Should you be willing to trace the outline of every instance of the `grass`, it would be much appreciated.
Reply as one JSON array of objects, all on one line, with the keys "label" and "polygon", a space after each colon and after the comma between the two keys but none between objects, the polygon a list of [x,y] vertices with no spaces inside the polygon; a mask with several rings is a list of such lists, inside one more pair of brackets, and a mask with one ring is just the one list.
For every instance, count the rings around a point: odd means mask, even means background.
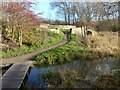
[{"label": "grass", "polygon": [[96,58],[98,58],[94,53],[88,52],[86,48],[81,46],[77,46],[76,43],[78,42],[76,42],[78,39],[76,35],[72,35],[72,37],[71,41],[67,44],[63,46],[57,48],[50,51],[45,52],[37,56],[34,60],[37,61],[38,64],[43,67],[49,66],[62,64],[64,63],[71,62],[73,60],[79,60],[77,59],[84,60],[92,60]]},{"label": "grass", "polygon": [[79,50],[75,47],[74,46],[66,45],[62,47],[60,47],[58,48],[51,51],[50,51],[43,53],[42,54],[37,56],[38,57],[34,59],[41,65],[44,66],[50,66],[59,64],[63,63],[68,62],[74,59],[74,54],[80,52],[84,51],[83,50],[83,48],[79,48]]},{"label": "grass", "polygon": [[110,56],[109,53],[104,53],[93,51],[86,47],[80,46],[77,45],[78,37],[76,35],[72,35],[72,39],[65,45],[57,48],[50,51],[45,52],[37,56],[34,60],[38,62],[37,63],[42,67],[46,67],[49,66],[62,64],[64,63],[71,62],[73,60],[98,60],[103,58],[106,57],[106,58]]},{"label": "grass", "polygon": [[0,54],[0,58],[6,58],[13,57],[28,53],[35,51],[39,49],[41,49],[49,47],[54,45],[57,44],[63,40],[64,36],[64,34],[62,33],[59,34],[51,33],[51,37],[52,36],[48,42],[44,42],[43,44],[39,43],[37,43],[37,45],[28,46],[23,44],[20,48],[16,48],[4,51],[1,51]]},{"label": "grass", "polygon": [[[52,72],[44,73],[43,77],[47,83],[48,84],[48,88],[84,88],[84,85],[88,85],[86,84],[85,83],[81,78],[82,78],[82,72],[81,74],[80,70],[76,69],[69,70],[65,69],[64,70],[56,72]],[[82,80],[82,84],[81,82]]]},{"label": "grass", "polygon": [[116,78],[114,76],[110,75],[103,75],[97,79],[95,83],[94,87],[99,88],[116,88],[116,90],[118,86],[119,88],[120,83],[116,81]]},{"label": "grass", "polygon": [[113,77],[115,76],[104,74],[106,75],[101,75],[94,83],[90,83],[90,81],[89,80],[85,80],[86,75],[88,74],[88,70],[85,70],[84,68],[84,70],[80,68],[78,69],[79,68],[74,68],[70,70],[69,70],[65,68],[64,70],[60,71],[52,72],[48,72],[43,74],[43,77],[45,81],[48,85],[48,88],[86,88],[91,87],[92,89],[92,87],[97,89],[98,88],[115,88],[119,87],[120,83],[120,82],[116,81],[116,77]]},{"label": "grass", "polygon": [[74,58],[75,53],[83,52],[84,51],[84,47],[81,47],[72,45],[71,46],[72,42],[73,44],[76,39],[76,38],[73,34],[72,39],[68,44],[67,44],[63,46],[57,48],[50,51],[45,52],[39,55],[35,58],[35,62],[36,61],[42,66],[46,66],[57,65],[63,63],[68,62],[74,59],[75,57]]},{"label": "grass", "polygon": [[[35,60],[37,61],[40,66],[50,66],[64,63],[69,62],[75,59],[79,60],[97,60],[101,58],[110,57],[108,53],[103,53],[91,51],[91,50],[85,47],[78,46],[76,45],[78,40],[78,38],[74,35],[72,35],[72,40],[67,44],[63,46],[57,48],[51,51],[46,52],[39,55],[37,57]],[[89,85],[90,85],[90,81],[84,81],[87,74],[88,74],[88,70],[85,68],[86,66],[84,65],[84,68],[80,69],[81,68],[77,69],[66,70],[66,69],[61,71],[53,72],[44,73],[43,77],[48,84],[48,88],[84,88]],[[115,71],[113,76],[109,75],[103,75],[91,86],[94,88],[115,88],[119,86],[120,77],[116,78],[119,74],[118,68],[116,68],[116,67],[112,70]],[[117,56],[116,56],[116,57],[120,58]],[[118,55],[117,53],[116,55]]]}]

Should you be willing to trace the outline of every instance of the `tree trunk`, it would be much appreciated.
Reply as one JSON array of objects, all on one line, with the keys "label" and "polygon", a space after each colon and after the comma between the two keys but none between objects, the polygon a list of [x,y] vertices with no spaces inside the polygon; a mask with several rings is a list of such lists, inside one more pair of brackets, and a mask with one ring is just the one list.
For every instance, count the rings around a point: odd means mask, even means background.
[{"label": "tree trunk", "polygon": [[67,19],[66,12],[64,16],[65,16],[65,24],[67,24]]},{"label": "tree trunk", "polygon": [[70,23],[70,11],[68,9],[68,26]]},{"label": "tree trunk", "polygon": [[113,20],[115,26],[115,18],[113,13]]},{"label": "tree trunk", "polygon": [[[70,8],[68,8],[68,26],[70,23]],[[70,7],[70,6],[69,5],[69,7]]]},{"label": "tree trunk", "polygon": [[19,44],[21,47],[22,43],[22,30],[19,30]]},{"label": "tree trunk", "polygon": [[[2,36],[2,26],[0,24],[0,43],[2,43],[2,38],[1,40]],[[2,51],[2,47],[0,50]]]},{"label": "tree trunk", "polygon": [[75,14],[73,14],[73,26],[75,23]]},{"label": "tree trunk", "polygon": [[15,34],[14,36],[15,31],[15,27],[13,27],[12,34],[12,39],[14,39],[14,38]]}]

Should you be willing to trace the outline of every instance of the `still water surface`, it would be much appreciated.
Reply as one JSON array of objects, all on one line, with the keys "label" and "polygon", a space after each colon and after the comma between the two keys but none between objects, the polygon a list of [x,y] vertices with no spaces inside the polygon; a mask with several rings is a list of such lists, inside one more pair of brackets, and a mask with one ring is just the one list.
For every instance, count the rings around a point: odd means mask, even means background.
[{"label": "still water surface", "polygon": [[85,76],[85,80],[89,80],[91,84],[95,82],[98,78],[99,77],[102,75],[106,74],[110,74],[111,76],[112,72],[112,67],[113,69],[116,65],[117,66],[118,63],[116,59],[112,57],[106,59],[105,57],[103,60],[99,60],[89,61],[78,60],[65,64],[56,66],[44,67],[45,68],[41,67],[35,67],[31,69],[30,74],[29,74],[24,87],[28,88],[28,87],[33,89],[31,90],[34,90],[36,88],[47,88],[48,86],[47,84],[42,77],[43,73],[47,72],[52,71],[52,72],[66,69],[70,70],[75,68],[76,70],[76,68],[82,70],[86,68],[87,72],[87,75]]}]

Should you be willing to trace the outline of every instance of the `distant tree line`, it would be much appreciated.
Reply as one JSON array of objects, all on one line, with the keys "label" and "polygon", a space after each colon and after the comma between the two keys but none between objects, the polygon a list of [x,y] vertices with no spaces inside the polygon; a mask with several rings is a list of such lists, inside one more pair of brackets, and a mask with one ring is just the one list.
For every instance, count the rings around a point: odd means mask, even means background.
[{"label": "distant tree line", "polygon": [[[66,1],[62,2],[51,2],[50,4],[51,8],[56,10],[57,14],[58,17],[63,19],[65,21],[61,23],[63,23],[67,25],[71,25],[82,26],[87,25],[89,27],[93,27],[97,30],[99,31],[100,30],[109,30],[118,31],[118,18],[119,14],[118,9],[118,2],[71,2]],[[59,21],[55,21],[59,24],[62,22]],[[102,27],[104,28],[101,28]]]}]

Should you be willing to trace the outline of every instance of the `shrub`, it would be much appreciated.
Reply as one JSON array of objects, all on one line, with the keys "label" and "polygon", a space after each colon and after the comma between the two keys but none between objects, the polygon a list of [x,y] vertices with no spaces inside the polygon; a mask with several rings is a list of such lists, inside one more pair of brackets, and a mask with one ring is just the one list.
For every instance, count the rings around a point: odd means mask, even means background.
[{"label": "shrub", "polygon": [[44,73],[43,77],[49,86],[47,87],[50,88],[84,88],[85,83],[83,86],[83,82],[81,86],[81,83],[82,79],[81,81],[81,75],[82,75],[80,71],[78,69],[74,69],[70,70],[64,69],[65,70],[54,72],[52,72]]},{"label": "shrub", "polygon": [[74,59],[76,59],[76,55],[84,51],[85,49],[82,47],[76,46],[76,43],[74,41],[75,36],[73,34],[72,38],[73,37],[72,41],[71,41],[67,44],[63,46],[59,47],[55,49],[41,54],[36,57],[35,60],[36,61],[42,66],[48,66],[60,64],[67,62],[69,62]]},{"label": "shrub", "polygon": [[52,50],[41,54],[37,56],[34,60],[38,62],[41,66],[48,66],[60,64],[70,62],[70,61],[78,59],[77,60],[81,59],[79,60],[99,60],[97,59],[109,56],[109,54],[103,53],[92,51],[84,47],[79,46],[75,45],[77,44],[76,40],[77,42],[77,39],[75,35],[72,35],[72,38],[70,42],[65,45]]},{"label": "shrub", "polygon": [[[45,37],[45,42],[42,44],[40,43],[39,38],[39,33],[29,32],[25,32],[28,33],[24,35],[29,35],[25,37],[24,37],[23,41],[23,45],[21,47],[8,50],[4,51],[2,51],[1,50],[0,55],[1,53],[0,58],[5,58],[18,56],[26,53],[34,51],[40,49],[55,45],[56,44],[57,44],[63,40],[64,36],[64,34],[62,33],[58,34],[49,32],[47,32],[47,35],[49,35],[46,39]],[[29,36],[30,34],[30,37],[27,37]],[[36,38],[35,36],[36,34]]]},{"label": "shrub", "polygon": [[115,77],[114,77],[110,75],[102,75],[101,77],[97,79],[95,86],[95,87],[100,88],[114,88],[118,87],[118,83],[115,81]]}]

